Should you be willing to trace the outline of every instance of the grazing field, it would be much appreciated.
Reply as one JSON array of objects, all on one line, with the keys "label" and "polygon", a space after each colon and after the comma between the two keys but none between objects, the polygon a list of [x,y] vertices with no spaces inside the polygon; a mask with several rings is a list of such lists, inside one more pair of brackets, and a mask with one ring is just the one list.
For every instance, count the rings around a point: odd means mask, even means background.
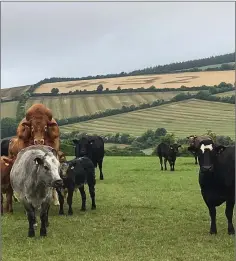
[{"label": "grazing field", "polygon": [[[39,261],[64,260],[69,261],[84,260],[99,261],[148,261],[152,260],[169,261],[214,261],[219,260],[230,261],[234,259],[234,237],[227,234],[227,222],[224,213],[225,205],[217,207],[217,220],[218,234],[213,236],[208,233],[210,220],[207,208],[201,196],[198,181],[197,168],[193,163],[193,158],[177,158],[176,172],[165,171],[161,172],[157,157],[104,157],[104,181],[99,181],[97,175],[96,194],[97,210],[90,210],[91,203],[86,186],[87,200],[87,209],[85,213],[79,211],[81,204],[79,192],[75,193],[73,204],[74,216],[58,216],[58,207],[52,206],[49,213],[49,220],[50,224],[47,238],[39,238],[39,226],[36,232],[36,238],[27,238],[28,222],[22,206],[18,203],[14,204],[14,215],[6,214],[1,218],[2,226],[2,261],[30,260]],[[68,206],[65,202],[65,213],[67,213]]]},{"label": "grazing field", "polygon": [[207,85],[213,86],[223,82],[234,84],[235,80],[235,72],[232,70],[229,71],[195,72],[180,73],[148,75],[138,76],[132,76],[112,78],[87,80],[73,81],[64,82],[48,83],[42,85],[34,91],[37,93],[46,93],[51,92],[51,88],[58,88],[60,92],[66,93],[66,92],[78,90],[96,90],[98,85],[101,84],[103,85],[104,89],[108,88],[111,90],[116,90],[117,87],[124,88],[133,88],[135,89],[141,87],[147,88],[153,85],[157,88],[178,88],[183,85],[187,87]]},{"label": "grazing field", "polygon": [[1,118],[9,117],[12,118],[16,118],[16,114],[17,110],[18,101],[12,101],[10,102],[1,102]]},{"label": "grazing field", "polygon": [[137,136],[143,133],[148,129],[166,128],[170,132],[174,132],[177,137],[185,137],[191,134],[200,134],[204,133],[209,129],[219,134],[235,137],[235,132],[234,105],[225,103],[204,101],[202,100],[191,99],[186,101],[178,102],[132,112],[111,116],[79,123],[61,126],[61,132],[70,132],[76,130],[93,134],[102,134],[122,132],[132,134]]},{"label": "grazing field", "polygon": [[28,84],[27,86],[23,86],[17,87],[7,88],[1,89],[1,97],[2,99],[7,98],[19,97],[22,94],[28,90],[30,86]]},{"label": "grazing field", "polygon": [[220,93],[213,95],[215,96],[222,97],[226,97],[230,96],[231,97],[233,95],[235,95],[235,91],[227,91],[229,92]]},{"label": "grazing field", "polygon": [[[44,97],[31,98],[27,101],[26,106],[26,110],[33,104],[37,103],[41,103],[45,104],[48,108],[52,109],[54,117],[58,119],[62,119],[66,118],[86,115],[93,114],[99,111],[104,111],[108,109],[122,108],[122,106],[138,105],[142,103],[151,103],[156,100],[160,99],[169,100],[175,96],[180,93],[188,93],[185,91],[175,91],[171,92],[164,92],[132,93],[108,94],[79,95],[54,97],[42,96]],[[191,91],[192,94],[197,92]]]},{"label": "grazing field", "polygon": [[104,143],[105,150],[107,148],[108,149],[115,146],[118,148],[122,148],[122,149],[131,146],[128,144],[123,144],[109,143]]}]

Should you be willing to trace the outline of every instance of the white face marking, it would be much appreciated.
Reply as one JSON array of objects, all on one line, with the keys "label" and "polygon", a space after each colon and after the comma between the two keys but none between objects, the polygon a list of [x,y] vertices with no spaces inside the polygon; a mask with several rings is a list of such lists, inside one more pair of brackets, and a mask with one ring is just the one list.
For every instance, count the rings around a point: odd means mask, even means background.
[{"label": "white face marking", "polygon": [[202,144],[200,148],[202,151],[203,154],[205,151],[205,149],[209,149],[211,152],[213,149],[213,148],[212,144],[206,145]]},{"label": "white face marking", "polygon": [[50,165],[51,169],[52,178],[53,180],[57,180],[60,179],[59,170],[60,163],[57,158],[53,155],[50,155],[50,154],[45,157],[45,162],[46,162]]}]

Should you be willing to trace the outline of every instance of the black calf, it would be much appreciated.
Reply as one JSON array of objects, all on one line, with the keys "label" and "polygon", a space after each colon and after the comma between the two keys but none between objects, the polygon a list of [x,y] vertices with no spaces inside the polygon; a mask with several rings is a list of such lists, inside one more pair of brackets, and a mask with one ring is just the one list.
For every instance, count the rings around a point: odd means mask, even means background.
[{"label": "black calf", "polygon": [[[81,195],[82,201],[81,211],[86,211],[86,194],[84,188],[84,184],[88,184],[90,194],[92,202],[92,209],[96,209],[95,198],[95,186],[96,182],[95,177],[95,168],[93,162],[87,157],[80,157],[82,158],[77,158],[70,161],[67,161],[61,164],[61,175],[64,183],[63,188],[68,190],[67,202],[69,207],[68,211],[68,215],[72,215],[73,213],[72,207],[73,195],[75,187],[78,187]],[[59,215],[64,215],[64,211],[63,207],[64,203],[64,197],[61,190],[57,189],[59,200],[60,206]]]}]

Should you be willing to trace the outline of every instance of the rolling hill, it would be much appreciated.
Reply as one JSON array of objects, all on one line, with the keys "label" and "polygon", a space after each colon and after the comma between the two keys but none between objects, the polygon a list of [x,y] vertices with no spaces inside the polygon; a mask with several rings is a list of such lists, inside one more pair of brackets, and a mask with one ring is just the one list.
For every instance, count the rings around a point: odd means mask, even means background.
[{"label": "rolling hill", "polygon": [[111,78],[99,79],[72,81],[63,82],[47,83],[43,84],[36,89],[35,93],[50,93],[52,88],[58,88],[60,93],[66,93],[71,91],[82,90],[86,89],[87,91],[96,90],[98,85],[101,84],[103,85],[104,89],[108,88],[111,90],[116,90],[118,87],[123,88],[138,88],[142,87],[147,88],[153,85],[157,88],[178,88],[183,85],[187,87],[207,85],[213,86],[221,82],[225,82],[229,83],[234,84],[235,80],[235,73],[232,69],[228,71],[216,71],[194,72],[179,73],[161,74],[157,74],[138,76],[132,76]]},{"label": "rolling hill", "polygon": [[[26,110],[33,104],[38,103],[42,103],[52,110],[54,117],[58,119],[62,119],[72,117],[93,114],[99,111],[104,111],[107,109],[123,108],[121,107],[124,106],[137,105],[143,103],[150,103],[158,99],[169,100],[175,96],[179,93],[187,93],[184,91],[175,91],[171,92],[152,92],[128,93],[106,94],[96,94],[88,95],[90,94],[80,95],[70,95],[56,96],[50,97],[46,96],[34,97],[29,99],[26,104]],[[189,93],[196,93],[194,90]]]},{"label": "rolling hill", "polygon": [[30,85],[26,85],[28,86],[23,86],[8,88],[1,89],[1,99],[9,99],[20,96],[20,95],[24,93],[29,89]]},{"label": "rolling hill", "polygon": [[234,114],[234,105],[230,104],[191,99],[191,100],[184,101],[136,111],[102,118],[85,122],[61,126],[60,128],[62,132],[80,131],[90,133],[104,134],[121,132],[132,134],[138,136],[143,133],[148,129],[156,129],[161,127],[165,128],[170,132],[174,132],[177,136],[182,137],[193,133],[200,134],[204,133],[209,129],[222,135],[226,135],[231,137],[235,137]]}]

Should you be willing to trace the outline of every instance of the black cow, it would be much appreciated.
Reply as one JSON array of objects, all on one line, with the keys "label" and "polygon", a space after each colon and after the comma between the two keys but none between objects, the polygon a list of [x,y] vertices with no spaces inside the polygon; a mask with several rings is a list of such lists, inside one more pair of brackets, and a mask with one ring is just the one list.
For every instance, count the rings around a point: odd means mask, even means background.
[{"label": "black cow", "polygon": [[[63,180],[63,189],[68,191],[67,202],[69,207],[68,211],[68,215],[73,215],[72,204],[73,198],[73,194],[75,187],[78,187],[81,195],[82,201],[81,211],[86,211],[86,194],[84,188],[84,184],[87,183],[89,188],[89,192],[91,197],[92,203],[92,209],[96,209],[95,198],[95,186],[96,182],[95,175],[95,169],[92,161],[87,157],[79,157],[81,158],[76,158],[70,161],[66,161],[61,164],[60,170],[61,176]],[[63,207],[64,203],[64,197],[61,189],[57,189],[60,204],[59,215],[64,215],[64,211]]]},{"label": "black cow", "polygon": [[9,138],[5,138],[7,139],[2,139],[1,144],[1,156],[8,156],[8,152],[9,144],[11,139]]},{"label": "black cow", "polygon": [[157,147],[156,151],[157,153],[158,158],[159,156],[161,166],[161,170],[163,170],[163,162],[162,157],[164,157],[164,160],[165,170],[167,170],[166,163],[168,161],[170,165],[170,170],[173,171],[174,171],[174,169],[176,158],[178,152],[178,148],[182,146],[181,145],[175,144],[168,145],[164,143],[160,143]]},{"label": "black cow", "polygon": [[88,135],[78,140],[74,139],[73,141],[75,145],[75,157],[77,158],[85,156],[89,157],[92,161],[94,165],[96,169],[98,164],[99,167],[100,173],[100,180],[103,180],[104,178],[102,170],[102,166],[104,155],[104,143],[103,139],[99,136],[90,136]]},{"label": "black cow", "polygon": [[217,234],[216,219],[216,207],[221,205],[222,203],[226,202],[225,214],[227,218],[228,222],[228,234],[234,234],[235,232],[234,227],[232,222],[233,210],[235,202],[235,146],[231,146],[215,145],[212,141],[202,141],[198,150],[198,159],[200,168],[199,173],[199,184],[201,189],[201,193],[204,200],[208,208],[211,219],[210,234]]}]

